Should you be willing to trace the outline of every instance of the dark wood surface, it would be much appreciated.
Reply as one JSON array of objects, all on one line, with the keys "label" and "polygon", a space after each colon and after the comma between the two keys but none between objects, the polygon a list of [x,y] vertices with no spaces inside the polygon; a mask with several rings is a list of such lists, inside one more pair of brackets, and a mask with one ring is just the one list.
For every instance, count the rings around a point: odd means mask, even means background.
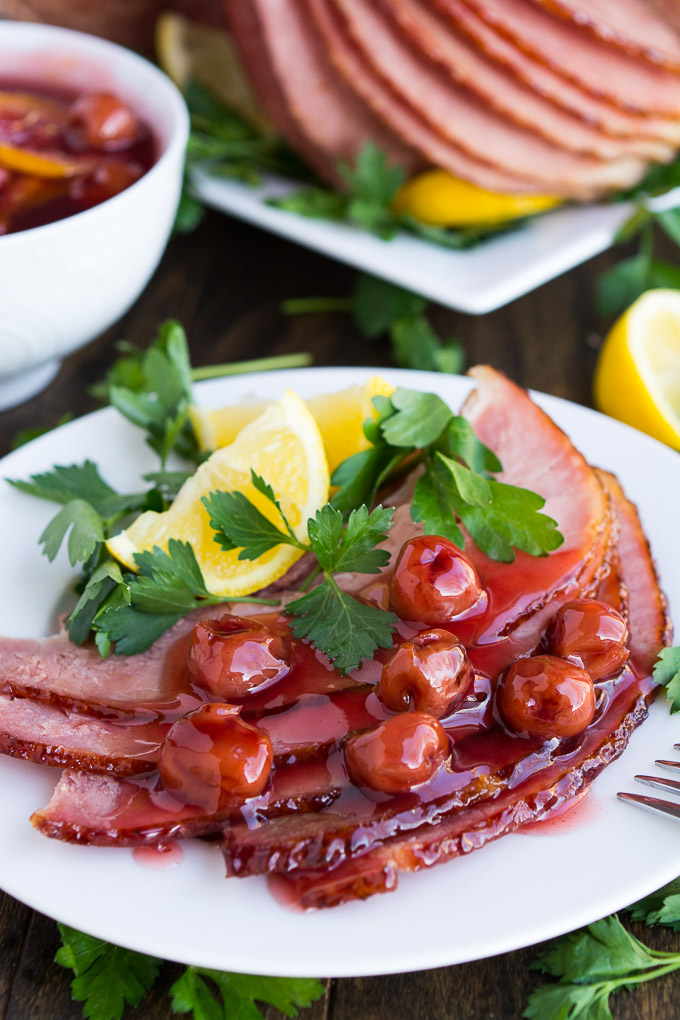
[{"label": "dark wood surface", "polygon": [[[34,400],[0,415],[0,453],[6,453],[19,429],[54,425],[65,414],[82,415],[97,406],[86,389],[102,376],[115,357],[114,340],[124,337],[142,346],[150,342],[157,324],[168,316],[180,319],[188,331],[194,365],[310,350],[317,365],[389,366],[390,352],[387,342],[366,344],[343,314],[284,318],[278,310],[282,300],[296,296],[348,295],[355,273],[330,260],[216,214],[209,216],[195,235],[174,239],[149,287],[125,318],[104,336],[66,360],[53,384]],[[594,311],[594,281],[613,258],[608,253],[494,314],[475,318],[434,307],[432,320],[443,335],[456,334],[464,343],[468,364],[490,362],[520,383],[586,404],[591,404],[591,380],[601,334],[606,325]],[[326,997],[301,1015],[308,1020],[447,1020],[458,1018],[506,1020],[520,1017],[536,979],[527,968],[537,950],[531,948],[491,959],[427,972],[382,977],[328,981]],[[59,942],[55,923],[0,893],[0,1020],[75,1020],[82,1015],[81,1005],[70,1000],[69,974],[52,961]],[[612,1007],[616,1020],[675,1020],[679,1015],[680,978],[673,976],[616,996]],[[167,1020],[171,1015],[167,990],[181,969],[168,963],[150,997],[127,1015],[152,1020]],[[680,937],[665,929],[634,926],[637,935],[657,949],[680,951]],[[480,890],[479,909],[488,913],[490,927],[494,922],[494,907]],[[451,925],[456,925],[455,905],[437,904],[450,913]],[[550,895],[550,890],[527,890],[527,895]],[[606,866],[606,862],[580,862],[583,867]],[[631,871],[645,866],[645,862],[631,860]],[[283,1016],[272,1009],[267,1015],[272,1020]],[[404,938],[417,938],[417,932],[404,931]],[[360,935],[370,945],[370,930]]]}]

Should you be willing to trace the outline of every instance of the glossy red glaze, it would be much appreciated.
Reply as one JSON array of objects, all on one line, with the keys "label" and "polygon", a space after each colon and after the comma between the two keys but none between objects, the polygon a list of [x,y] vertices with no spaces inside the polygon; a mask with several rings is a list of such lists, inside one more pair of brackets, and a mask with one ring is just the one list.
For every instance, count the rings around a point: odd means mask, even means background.
[{"label": "glossy red glaze", "polygon": [[261,793],[267,784],[273,763],[272,745],[268,736],[254,726],[240,719],[234,706],[215,703],[200,707],[177,721],[170,729],[160,753],[159,772],[164,787],[184,803],[199,806],[211,812],[217,812],[232,803],[236,804]]},{"label": "glossy red glaze", "polygon": [[0,142],[36,155],[63,160],[75,165],[65,177],[45,178],[0,168],[0,234],[17,232],[50,223],[90,208],[123,191],[151,168],[156,158],[156,147],[149,127],[125,104],[111,93],[88,92],[80,94],[29,81],[0,80]]},{"label": "glossy red glaze", "polygon": [[595,699],[592,679],[584,669],[563,659],[550,655],[539,655],[519,660],[507,669],[501,677],[497,691],[497,708],[504,722],[515,732],[532,737],[570,737],[581,733],[593,719],[595,712]]},{"label": "glossy red glaze", "polygon": [[448,754],[448,739],[442,726],[434,717],[424,712],[414,711],[389,718],[372,729],[348,739],[345,745],[345,761],[352,783],[389,794],[406,793],[416,786],[430,780],[441,767]]},{"label": "glossy red glaze", "polygon": [[458,618],[481,605],[483,594],[479,578],[473,566],[463,552],[447,539],[439,536],[422,536],[405,542],[398,556],[390,588],[390,608],[404,619],[434,625],[446,623]]},{"label": "glossy red glaze", "polygon": [[445,630],[434,629],[419,633],[410,641],[403,642],[383,668],[378,688],[378,697],[392,711],[403,712],[411,707],[429,713],[437,718],[442,718],[458,707],[468,691],[472,674],[465,647],[456,636]]},{"label": "glossy red glaze", "polygon": [[619,671],[629,658],[627,625],[621,614],[606,603],[590,599],[577,599],[568,603],[558,611],[551,624],[547,637],[548,650],[553,654],[582,666],[590,675],[593,681],[607,679]]},{"label": "glossy red glaze", "polygon": [[227,614],[217,620],[203,620],[195,626],[187,660],[189,672],[194,682],[222,701],[240,698],[270,686],[287,675],[290,669],[292,652],[290,642],[284,637],[275,633],[267,626],[253,619],[236,617]]},{"label": "glossy red glaze", "polygon": [[134,143],[140,132],[139,120],[129,106],[110,92],[84,92],[76,98],[69,109],[69,123],[73,133],[71,137],[85,149],[109,151],[127,147]]}]

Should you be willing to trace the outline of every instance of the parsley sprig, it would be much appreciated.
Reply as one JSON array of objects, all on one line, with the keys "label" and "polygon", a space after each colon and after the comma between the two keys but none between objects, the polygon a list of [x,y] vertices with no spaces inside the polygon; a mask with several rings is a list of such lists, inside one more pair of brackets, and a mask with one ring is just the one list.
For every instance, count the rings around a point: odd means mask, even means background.
[{"label": "parsley sprig", "polygon": [[374,397],[378,420],[367,422],[363,429],[372,446],[346,459],[333,473],[332,484],[339,487],[331,502],[345,515],[359,504],[372,505],[381,487],[419,464],[425,469],[416,484],[411,510],[412,520],[423,523],[426,534],[443,535],[461,547],[465,544],[462,524],[481,550],[495,560],[512,563],[517,549],[539,557],[557,548],[563,541],[555,521],[540,512],[546,501],[535,492],[496,481],[492,476],[503,469],[494,453],[477,439],[468,421],[463,416],[455,416],[439,396],[399,388],[389,397]]},{"label": "parsley sprig", "polygon": [[329,658],[341,673],[358,668],[363,658],[372,656],[378,648],[391,646],[397,618],[393,614],[364,603],[341,589],[334,575],[344,572],[375,574],[389,562],[389,553],[379,547],[391,526],[394,510],[379,506],[371,511],[364,505],[352,510],[345,524],[342,514],[330,504],[324,505],[308,523],[308,544],[297,537],[271,487],[255,472],[251,472],[253,485],[275,507],[280,526],[264,515],[242,492],[213,492],[203,499],[218,543],[225,549],[239,548],[239,559],[255,559],[281,543],[315,555],[322,581],[309,592],[287,604],[282,612],[291,617],[291,630],[296,637],[306,639]]},{"label": "parsley sprig", "polygon": [[680,711],[680,646],[663,648],[659,655],[653,671],[653,678],[656,683],[665,687],[666,691],[666,696],[670,704],[671,714]]},{"label": "parsley sprig", "polygon": [[[156,982],[163,961],[101,941],[65,925],[58,924],[62,945],[55,957],[56,963],[73,971],[74,977],[71,984],[73,998],[84,1003],[83,1014],[91,1020],[120,1020],[126,1005],[137,1007]],[[296,1017],[299,1007],[305,1008],[324,994],[324,987],[318,980],[305,978],[280,978],[232,973],[189,965],[169,989],[173,1013],[191,1015],[198,1020],[262,1020],[263,1016],[256,1003],[271,1005],[289,1017]]]},{"label": "parsley sprig", "polygon": [[[632,989],[638,985],[667,975],[680,968],[680,953],[657,952],[641,942],[626,929],[615,914],[550,943],[530,967],[557,980],[541,986],[532,993],[523,1016],[530,1020],[611,1020],[612,1016],[609,1006],[610,996],[623,988]],[[680,931],[680,878],[629,908],[633,920],[640,920],[649,925],[659,923]]]}]

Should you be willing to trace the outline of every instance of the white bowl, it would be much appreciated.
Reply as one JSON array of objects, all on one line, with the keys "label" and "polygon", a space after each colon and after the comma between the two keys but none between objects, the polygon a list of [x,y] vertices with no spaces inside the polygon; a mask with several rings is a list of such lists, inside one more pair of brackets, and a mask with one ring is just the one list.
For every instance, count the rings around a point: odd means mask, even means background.
[{"label": "white bowl", "polygon": [[169,237],[180,192],[189,122],[186,107],[179,91],[157,68],[132,52],[101,39],[77,32],[45,25],[0,21],[0,81],[17,79],[79,91],[93,88],[111,90],[128,103],[152,129],[158,148],[158,161],[142,178],[121,193],[95,207],[50,224],[0,237],[0,409],[15,405],[43,388],[54,377],[62,357],[95,338],[123,315],[143,290],[159,261]]}]

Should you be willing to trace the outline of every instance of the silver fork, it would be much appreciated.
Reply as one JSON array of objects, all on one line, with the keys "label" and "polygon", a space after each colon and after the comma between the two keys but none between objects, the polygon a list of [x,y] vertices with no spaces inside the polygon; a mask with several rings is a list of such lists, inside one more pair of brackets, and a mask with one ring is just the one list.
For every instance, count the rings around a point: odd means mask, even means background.
[{"label": "silver fork", "polygon": [[[680,821],[680,803],[676,804],[659,798],[619,792],[617,795],[620,800],[636,805],[654,813],[669,816]],[[642,775],[635,775],[635,780],[645,785],[673,794],[680,797],[680,779],[669,779],[661,777]],[[673,772],[680,778],[680,762],[657,760],[655,765]],[[680,742],[674,745],[676,750],[680,750]]]}]

